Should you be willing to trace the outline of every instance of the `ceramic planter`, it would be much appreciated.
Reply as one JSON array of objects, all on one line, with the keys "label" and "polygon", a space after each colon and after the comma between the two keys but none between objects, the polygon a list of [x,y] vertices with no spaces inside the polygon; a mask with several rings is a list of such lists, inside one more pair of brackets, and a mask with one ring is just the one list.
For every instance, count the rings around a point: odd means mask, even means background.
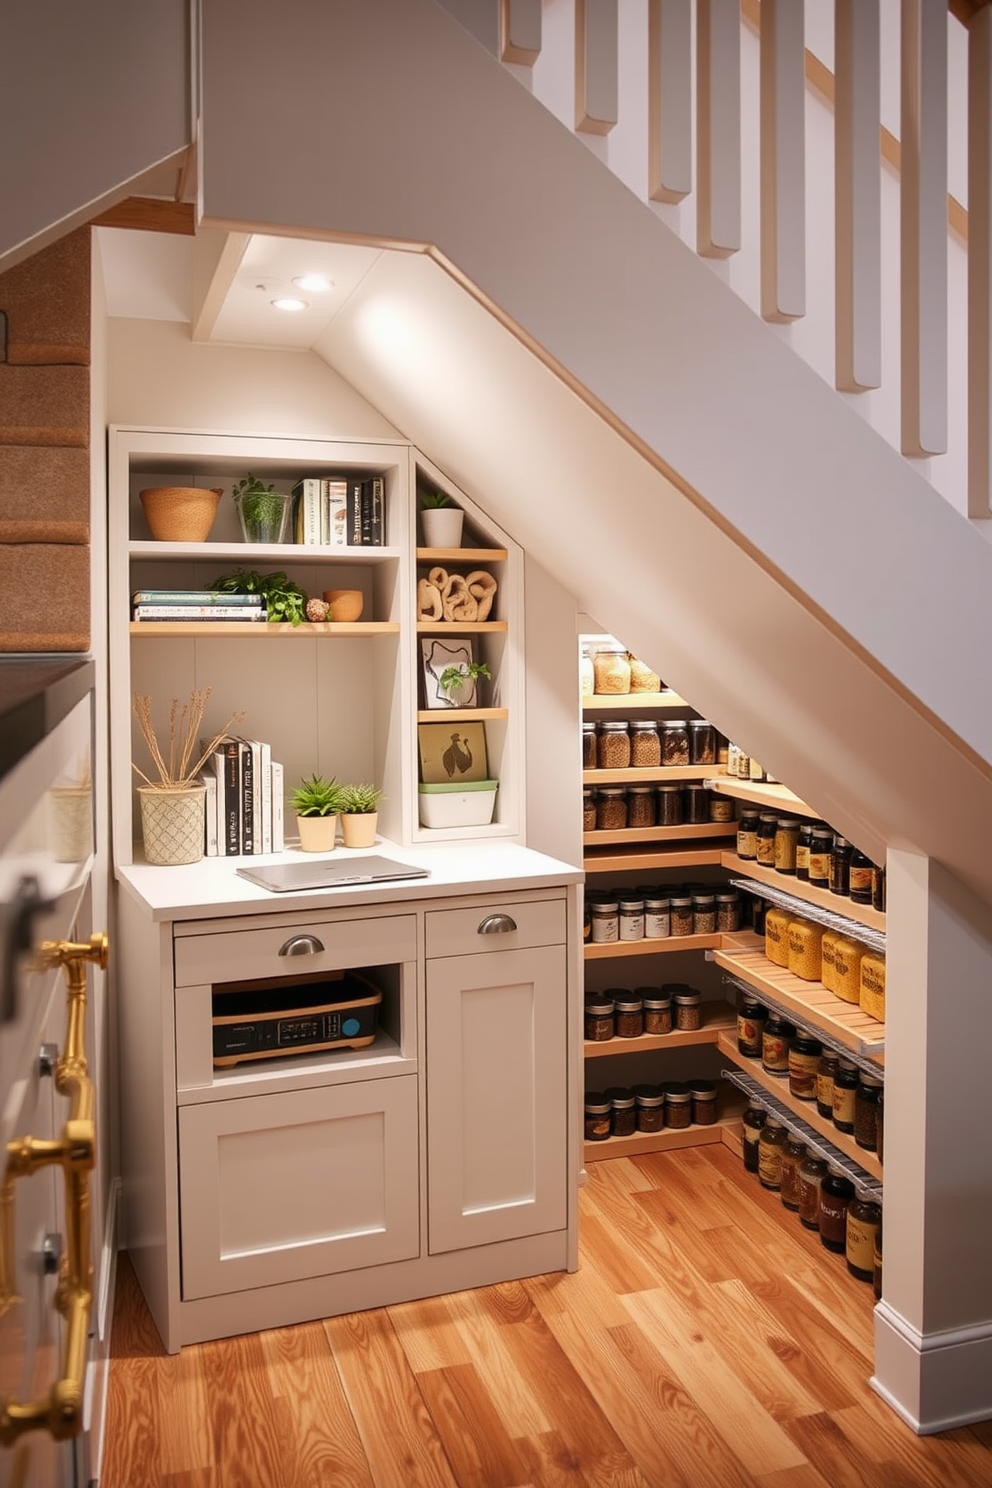
[{"label": "ceramic planter", "polygon": [[460,508],[450,506],[424,509],[420,512],[422,529],[425,545],[431,548],[457,548],[461,546],[464,514]]},{"label": "ceramic planter", "polygon": [[327,853],[334,850],[338,818],[335,814],[322,816],[297,816],[297,823],[300,839],[300,846],[303,851]]},{"label": "ceramic planter", "polygon": [[373,846],[375,842],[378,816],[378,812],[368,812],[364,813],[342,813],[340,817],[344,847],[349,848],[361,848]]},{"label": "ceramic planter", "polygon": [[149,864],[169,866],[192,864],[203,859],[205,842],[205,788],[201,785],[169,790],[145,786],[138,787],[145,858]]}]

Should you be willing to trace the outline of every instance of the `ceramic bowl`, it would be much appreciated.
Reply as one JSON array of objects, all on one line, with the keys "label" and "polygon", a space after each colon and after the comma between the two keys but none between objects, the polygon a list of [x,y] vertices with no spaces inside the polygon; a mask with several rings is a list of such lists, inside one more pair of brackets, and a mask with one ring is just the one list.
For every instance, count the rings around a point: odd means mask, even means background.
[{"label": "ceramic bowl", "polygon": [[323,598],[329,606],[328,620],[334,622],[353,622],[359,620],[363,611],[363,595],[361,590],[351,589],[331,589],[323,592]]}]

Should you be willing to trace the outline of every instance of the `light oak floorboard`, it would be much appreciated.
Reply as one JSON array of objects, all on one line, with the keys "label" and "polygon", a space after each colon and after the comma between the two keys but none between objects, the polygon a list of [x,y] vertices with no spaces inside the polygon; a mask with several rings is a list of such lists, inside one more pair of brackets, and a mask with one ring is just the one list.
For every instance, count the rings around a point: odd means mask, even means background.
[{"label": "light oak floorboard", "polygon": [[991,1488],[992,1422],[931,1437],[916,1437],[872,1390],[872,1293],[721,1145],[593,1164],[580,1195],[580,1269],[187,1348],[177,1356],[165,1355],[125,1255],[118,1271],[101,1488]]}]

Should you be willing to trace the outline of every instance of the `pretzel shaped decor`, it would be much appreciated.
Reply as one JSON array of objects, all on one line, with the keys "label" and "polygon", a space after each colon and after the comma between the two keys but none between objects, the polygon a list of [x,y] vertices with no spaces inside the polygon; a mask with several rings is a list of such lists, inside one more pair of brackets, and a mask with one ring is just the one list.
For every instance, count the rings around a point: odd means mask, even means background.
[{"label": "pretzel shaped decor", "polygon": [[473,570],[466,576],[450,573],[441,566],[434,566],[429,571],[426,578],[419,579],[417,589],[417,619],[428,622],[469,623],[485,621],[490,614],[497,589],[496,579],[486,570]]}]

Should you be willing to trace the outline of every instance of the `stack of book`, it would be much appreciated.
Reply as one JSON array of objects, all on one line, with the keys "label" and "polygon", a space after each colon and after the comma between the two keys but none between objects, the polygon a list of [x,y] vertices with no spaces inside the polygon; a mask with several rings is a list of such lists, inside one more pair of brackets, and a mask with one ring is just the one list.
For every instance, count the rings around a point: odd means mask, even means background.
[{"label": "stack of book", "polygon": [[210,590],[146,589],[132,592],[132,614],[135,621],[233,621],[240,622],[263,621],[267,618],[262,597],[256,594],[236,594],[218,593]]},{"label": "stack of book", "polygon": [[380,475],[367,476],[359,475],[334,478],[308,478],[298,481],[293,488],[293,539],[296,544],[336,547],[381,546],[385,544],[385,506],[384,477]]},{"label": "stack of book", "polygon": [[271,746],[265,742],[232,736],[225,740],[209,758],[199,778],[206,789],[205,808],[206,825],[205,850],[207,856],[234,856],[284,851],[284,765],[271,759]]}]

